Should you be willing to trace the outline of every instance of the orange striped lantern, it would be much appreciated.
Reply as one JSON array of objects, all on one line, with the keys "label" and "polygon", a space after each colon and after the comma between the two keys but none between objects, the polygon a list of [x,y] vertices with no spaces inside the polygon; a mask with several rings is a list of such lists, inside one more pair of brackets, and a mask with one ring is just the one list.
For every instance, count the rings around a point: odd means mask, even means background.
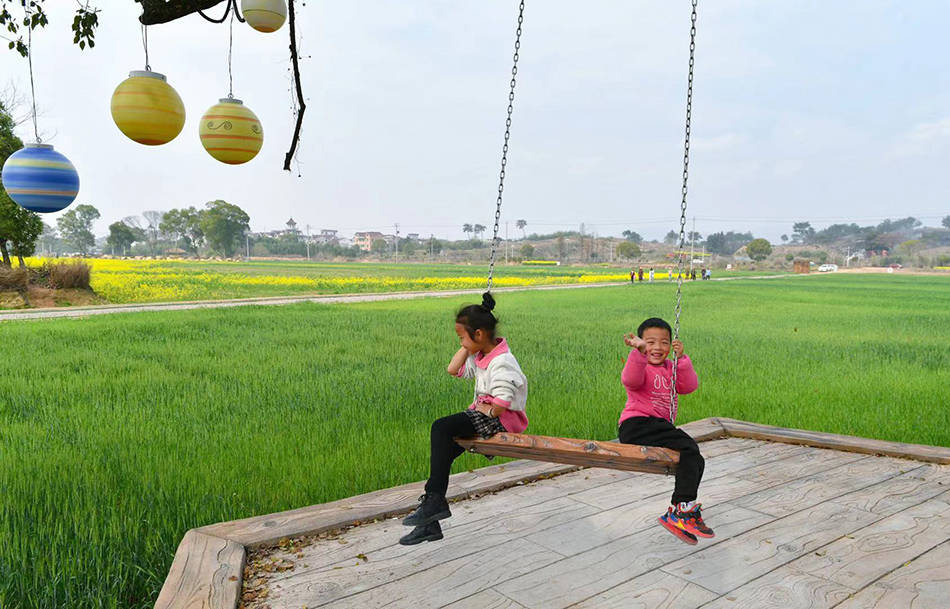
[{"label": "orange striped lantern", "polygon": [[172,141],[182,130],[185,120],[185,109],[182,101],[176,90],[167,83],[164,75],[149,71],[131,71],[128,78],[117,86],[111,100],[111,112],[115,123],[122,133],[134,141],[150,146],[161,145]]},{"label": "orange striped lantern", "polygon": [[242,0],[242,12],[246,21],[251,27],[260,32],[269,33],[279,30],[287,18],[287,7],[284,0]]},{"label": "orange striped lantern", "polygon": [[256,115],[239,100],[231,97],[220,99],[219,103],[211,107],[202,117],[199,128],[199,133],[202,144],[208,153],[215,159],[224,163],[233,165],[245,163],[253,159],[261,149],[263,141],[263,129]]}]

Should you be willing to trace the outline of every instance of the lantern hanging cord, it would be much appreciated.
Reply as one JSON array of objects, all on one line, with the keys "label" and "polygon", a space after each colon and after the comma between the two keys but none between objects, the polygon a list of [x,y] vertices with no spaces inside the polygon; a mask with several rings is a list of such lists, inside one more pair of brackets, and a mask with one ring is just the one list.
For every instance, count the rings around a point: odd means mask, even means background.
[{"label": "lantern hanging cord", "polygon": [[142,25],[143,46],[145,55],[145,71],[151,71],[151,67],[149,61],[148,48],[147,25]]},{"label": "lantern hanging cord", "polygon": [[229,88],[228,98],[233,98],[233,86],[232,63],[233,39],[233,28],[234,16],[233,13],[229,26],[229,39],[228,62]]},{"label": "lantern hanging cord", "polygon": [[[32,109],[32,118],[34,129],[34,134],[36,143],[41,143],[41,139],[38,133],[37,118],[35,89],[32,62],[32,19],[28,25],[28,52],[27,52],[30,77]],[[29,19],[29,12],[27,9],[27,15]]]}]

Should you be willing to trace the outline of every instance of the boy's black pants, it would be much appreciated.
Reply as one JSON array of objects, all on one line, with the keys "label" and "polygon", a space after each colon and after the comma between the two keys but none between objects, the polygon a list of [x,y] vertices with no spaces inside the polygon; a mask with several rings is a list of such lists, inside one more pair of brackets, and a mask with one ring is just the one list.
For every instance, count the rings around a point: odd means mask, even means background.
[{"label": "boy's black pants", "polygon": [[671,503],[675,504],[696,500],[699,486],[704,469],[705,462],[694,439],[685,432],[677,428],[665,419],[654,417],[633,417],[623,421],[619,429],[618,436],[621,443],[638,445],[663,447],[679,451],[680,457],[675,478],[675,485]]},{"label": "boy's black pants", "polygon": [[430,476],[425,486],[425,492],[446,495],[451,465],[454,460],[464,452],[463,448],[454,441],[453,437],[472,437],[478,435],[470,417],[464,411],[438,419],[432,423],[430,434]]}]

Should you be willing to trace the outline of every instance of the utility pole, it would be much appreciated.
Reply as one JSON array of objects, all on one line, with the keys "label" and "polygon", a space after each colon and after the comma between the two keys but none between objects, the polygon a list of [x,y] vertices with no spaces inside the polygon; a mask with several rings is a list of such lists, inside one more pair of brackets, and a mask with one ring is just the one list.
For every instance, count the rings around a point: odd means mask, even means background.
[{"label": "utility pole", "polygon": [[395,222],[394,226],[395,230],[395,237],[394,241],[395,247],[395,255],[398,259],[399,229],[399,224]]},{"label": "utility pole", "polygon": [[690,260],[689,271],[692,275],[693,267],[694,250],[695,228],[695,217],[694,215],[692,225],[692,231],[690,237],[691,237]]},{"label": "utility pole", "polygon": [[509,224],[506,220],[505,227],[505,264],[508,264],[509,247],[508,232]]},{"label": "utility pole", "polygon": [[245,233],[246,241],[246,258],[250,259],[249,248],[249,233]]}]

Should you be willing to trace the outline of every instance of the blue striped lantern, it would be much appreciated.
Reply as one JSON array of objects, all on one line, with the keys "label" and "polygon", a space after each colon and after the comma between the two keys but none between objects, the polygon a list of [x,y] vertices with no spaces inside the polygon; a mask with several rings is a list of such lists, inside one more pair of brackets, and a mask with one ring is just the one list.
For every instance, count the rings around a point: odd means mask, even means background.
[{"label": "blue striped lantern", "polygon": [[79,176],[74,166],[65,156],[55,151],[52,145],[31,143],[9,156],[3,166],[0,176],[4,188],[12,200],[27,210],[42,213],[51,213],[60,211],[75,201],[79,188]]}]

